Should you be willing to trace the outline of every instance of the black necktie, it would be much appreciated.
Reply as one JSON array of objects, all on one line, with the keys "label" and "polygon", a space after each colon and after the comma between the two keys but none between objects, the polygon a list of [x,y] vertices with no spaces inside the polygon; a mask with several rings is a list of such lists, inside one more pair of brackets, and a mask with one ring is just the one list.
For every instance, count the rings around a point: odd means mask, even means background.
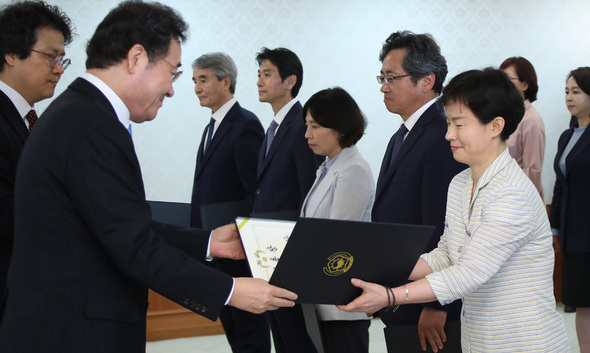
[{"label": "black necktie", "polygon": [[36,110],[30,110],[25,117],[29,124],[29,132],[30,132],[37,121],[38,119],[37,115],[35,111]]},{"label": "black necktie", "polygon": [[271,123],[267,132],[266,148],[265,155],[269,153],[268,152],[273,141],[275,136],[275,132],[278,126],[278,123],[273,119]]},{"label": "black necktie", "polygon": [[399,153],[401,149],[404,139],[405,136],[408,131],[408,130],[403,123],[397,132],[395,137],[393,149],[390,162],[390,166],[392,164]]},{"label": "black necktie", "polygon": [[205,152],[208,148],[211,142],[214,128],[215,120],[214,118],[211,118],[210,122],[207,127],[207,137],[206,142],[204,148],[204,150]]}]

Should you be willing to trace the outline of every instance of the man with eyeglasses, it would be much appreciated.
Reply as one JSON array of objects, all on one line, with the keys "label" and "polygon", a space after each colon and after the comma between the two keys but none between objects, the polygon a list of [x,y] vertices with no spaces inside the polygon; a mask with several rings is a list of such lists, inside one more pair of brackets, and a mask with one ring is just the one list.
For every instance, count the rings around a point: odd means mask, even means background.
[{"label": "man with eyeglasses", "polygon": [[70,59],[64,59],[64,48],[72,41],[72,21],[56,6],[51,6],[39,1],[27,1],[5,6],[0,10],[0,303],[5,289],[7,272],[12,252],[14,231],[13,212],[13,203],[17,163],[29,134],[37,120],[37,115],[34,108],[35,103],[53,96],[55,88],[61,76],[70,63]]},{"label": "man with eyeglasses", "polygon": [[211,231],[178,227],[153,222],[150,208],[146,200],[140,168],[128,127],[130,121],[138,123],[154,119],[165,98],[174,96],[173,81],[178,78],[181,64],[181,42],[186,39],[188,26],[179,14],[169,7],[158,3],[132,0],[120,3],[101,22],[87,45],[86,71],[49,105],[24,147],[19,163],[15,193],[15,236],[13,256],[8,276],[8,287],[3,319],[0,328],[0,352],[89,353],[125,353],[145,351],[148,287],[201,316],[215,320],[226,304],[256,313],[294,305],[295,294],[255,278],[234,278],[203,264],[208,255],[243,259],[243,252],[235,225],[224,226]]},{"label": "man with eyeglasses", "polygon": [[[380,54],[381,72],[377,79],[384,97],[385,106],[391,113],[398,114],[403,120],[401,127],[391,138],[383,160],[377,184],[372,216],[372,221],[436,226],[435,234],[425,251],[430,251],[436,247],[443,230],[448,185],[453,177],[467,166],[454,161],[449,143],[445,138],[447,127],[443,110],[437,106],[436,99],[441,92],[447,72],[446,61],[434,39],[428,34],[416,34],[406,31],[392,33],[384,44]],[[395,352],[401,341],[394,341],[387,333],[390,327],[402,325],[417,325],[420,341],[409,342],[425,349],[427,341],[436,353],[442,347],[445,337],[450,341],[460,340],[460,336],[445,335],[444,326],[448,318],[457,320],[461,303],[443,307],[436,303],[422,306],[401,306],[395,313],[383,311],[379,314],[385,324],[388,352]],[[414,340],[406,336],[399,340]]]}]

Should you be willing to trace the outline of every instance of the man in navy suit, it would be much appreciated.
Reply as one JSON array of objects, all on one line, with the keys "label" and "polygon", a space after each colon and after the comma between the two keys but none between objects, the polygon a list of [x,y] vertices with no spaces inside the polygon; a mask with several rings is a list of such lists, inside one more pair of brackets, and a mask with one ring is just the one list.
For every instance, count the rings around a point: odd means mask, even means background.
[{"label": "man in navy suit", "polygon": [[[378,78],[386,107],[391,113],[398,114],[404,122],[391,139],[384,157],[378,179],[372,221],[436,226],[435,235],[425,252],[435,249],[443,229],[447,191],[451,179],[466,166],[454,161],[449,142],[444,139],[447,128],[444,113],[436,104],[437,97],[441,92],[447,72],[446,60],[442,55],[439,47],[430,35],[404,31],[391,34],[384,44],[379,58],[383,65]],[[443,327],[447,319],[447,312],[451,309],[449,316],[458,315],[458,308],[446,308],[435,303],[424,306],[404,306],[394,313],[381,311],[380,315],[386,326],[419,323],[419,333],[422,346],[426,350],[426,339],[433,347],[437,346],[445,335]],[[459,340],[461,337],[448,337],[449,340]]]},{"label": "man in navy suit", "polygon": [[[254,215],[262,213],[286,214],[291,212],[295,219],[308,192],[315,179],[316,171],[321,162],[321,157],[315,155],[308,145],[305,135],[306,128],[303,122],[302,107],[296,97],[302,84],[303,74],[303,67],[297,55],[288,49],[282,48],[270,49],[264,48],[257,54],[256,59],[259,66],[257,83],[260,101],[269,103],[273,109],[274,115],[259,155],[258,174],[253,211]],[[302,311],[299,305],[292,308],[280,309],[269,315],[276,353],[295,352],[315,352],[316,350],[306,330]]]},{"label": "man in navy suit", "polygon": [[55,88],[61,76],[70,63],[70,59],[64,59],[64,49],[72,40],[72,22],[57,6],[50,6],[42,2],[27,1],[17,3],[4,7],[0,13],[0,303],[5,289],[7,272],[11,257],[14,233],[13,214],[13,199],[17,164],[26,140],[36,121],[35,103],[53,96]]},{"label": "man in navy suit", "polygon": [[[234,96],[237,76],[237,69],[235,63],[228,55],[221,53],[211,53],[200,56],[193,64],[193,80],[195,84],[195,92],[199,99],[201,106],[211,108],[212,116],[210,123],[205,129],[197,154],[197,158],[191,203],[191,227],[204,228],[201,216],[201,206],[216,204],[226,205],[227,212],[223,216],[229,221],[237,216],[250,215],[255,191],[258,160],[258,155],[264,136],[264,130],[257,117],[251,112],[241,107]],[[261,352],[270,352],[270,330],[265,316],[247,312],[227,305],[222,311],[220,317],[227,339],[234,353]],[[214,259],[211,264],[216,268],[232,276],[247,277],[251,275],[247,262],[243,260]]]},{"label": "man in navy suit", "polygon": [[180,76],[181,44],[189,27],[178,13],[165,5],[153,2],[125,1],[114,8],[99,25],[87,47],[87,71],[74,81],[46,110],[28,139],[18,165],[14,202],[15,228],[13,256],[8,275],[6,302],[0,330],[0,352],[93,353],[145,353],[147,297],[149,288],[202,316],[215,320],[226,304],[257,313],[294,304],[295,294],[254,278],[235,278],[204,265],[207,255],[235,258],[244,258],[235,226],[225,226],[211,232],[192,228],[186,229],[153,222],[150,208],[146,200],[140,168],[131,137],[127,130],[130,121],[140,123],[154,119],[165,98],[174,96],[173,81]]}]

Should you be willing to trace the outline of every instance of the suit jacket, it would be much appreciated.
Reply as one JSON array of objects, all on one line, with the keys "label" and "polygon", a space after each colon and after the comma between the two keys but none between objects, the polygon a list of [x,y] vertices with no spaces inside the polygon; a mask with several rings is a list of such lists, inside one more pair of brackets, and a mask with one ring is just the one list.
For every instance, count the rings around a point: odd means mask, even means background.
[{"label": "suit jacket", "polygon": [[0,300],[5,287],[5,280],[10,261],[14,235],[13,208],[14,191],[16,175],[17,164],[29,132],[22,118],[11,100],[0,90]]},{"label": "suit jacket", "polygon": [[258,213],[284,211],[298,211],[314,180],[315,172],[322,161],[323,157],[315,155],[309,146],[305,137],[306,128],[303,122],[301,103],[297,102],[289,111],[279,127],[274,139],[266,156],[266,139],[260,150],[256,193],[254,203],[253,212]]},{"label": "suit jacket", "polygon": [[382,164],[377,184],[375,202],[372,213],[372,220],[378,222],[402,223],[420,225],[431,225],[436,227],[435,235],[431,241],[428,250],[435,248],[442,233],[446,206],[446,198],[449,184],[453,177],[467,166],[455,161],[452,155],[449,142],[444,139],[447,130],[446,119],[443,112],[435,103],[423,113],[407,136],[398,155],[392,164],[388,169],[395,133],[390,142]]},{"label": "suit jacket", "polygon": [[566,253],[590,253],[590,219],[588,215],[590,211],[590,185],[589,181],[590,171],[590,129],[586,128],[580,138],[566,157],[566,175],[563,174],[559,166],[559,162],[567,145],[573,134],[574,129],[569,129],[562,133],[559,139],[557,152],[554,163],[554,168],[556,175],[556,179],[550,213],[550,219],[551,227],[560,230],[560,249]]},{"label": "suit jacket", "polygon": [[264,138],[264,130],[257,117],[251,112],[243,108],[236,102],[223,119],[211,141],[209,148],[203,153],[205,142],[203,138],[198,150],[191,204],[191,226],[202,228],[200,206],[217,203],[241,200],[246,200],[247,209],[243,215],[248,215],[251,211],[256,185],[258,154]]},{"label": "suit jacket", "polygon": [[[318,170],[317,176],[311,190],[317,187],[311,196],[308,194],[304,202],[301,212],[302,217],[364,221],[371,222],[371,212],[375,195],[375,185],[370,166],[358,151],[355,145],[342,150],[323,179],[318,183],[322,171]],[[354,320],[371,319],[363,313],[349,313],[339,310],[333,305],[316,305],[318,310],[321,320]]]},{"label": "suit jacket", "polygon": [[[436,226],[435,233],[424,252],[430,251],[436,247],[443,231],[447,194],[449,183],[457,173],[466,168],[466,165],[456,162],[453,157],[449,142],[444,139],[447,130],[446,119],[442,110],[434,103],[422,114],[407,136],[394,162],[389,166],[393,144],[396,134],[392,137],[383,160],[377,184],[376,194],[372,214],[372,221],[379,222],[399,223]],[[423,306],[402,306],[396,313],[381,312],[380,316],[387,325],[398,324],[416,324]],[[440,310],[451,311],[449,318],[458,317],[460,310],[460,301],[448,306],[442,306],[437,303],[424,304]]]},{"label": "suit jacket", "polygon": [[209,232],[152,223],[150,209],[146,201],[140,169],[131,138],[118,119],[109,101],[96,87],[80,77],[47,108],[33,131],[24,149],[19,163],[15,193],[15,239],[12,262],[9,271],[6,307],[0,333],[0,352],[145,352],[145,321],[148,287],[189,309],[213,320],[223,308],[232,286],[232,278],[197,261],[205,257]]}]

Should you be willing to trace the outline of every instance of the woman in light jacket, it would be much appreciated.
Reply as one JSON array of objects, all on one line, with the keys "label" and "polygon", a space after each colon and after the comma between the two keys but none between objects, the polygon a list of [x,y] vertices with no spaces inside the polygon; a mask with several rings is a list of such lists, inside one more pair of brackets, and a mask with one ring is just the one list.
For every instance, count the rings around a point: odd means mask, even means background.
[{"label": "woman in light jacket", "polygon": [[[303,109],[303,118],[307,128],[305,136],[313,153],[327,157],[318,170],[315,181],[304,201],[301,212],[301,217],[364,221],[370,221],[375,192],[374,179],[369,165],[359,152],[355,144],[363,135],[366,124],[366,120],[353,98],[343,89],[337,87],[319,91],[308,100]],[[368,352],[370,317],[362,313],[347,313],[339,310],[333,305],[317,305],[323,339],[326,353],[339,352]]]}]

